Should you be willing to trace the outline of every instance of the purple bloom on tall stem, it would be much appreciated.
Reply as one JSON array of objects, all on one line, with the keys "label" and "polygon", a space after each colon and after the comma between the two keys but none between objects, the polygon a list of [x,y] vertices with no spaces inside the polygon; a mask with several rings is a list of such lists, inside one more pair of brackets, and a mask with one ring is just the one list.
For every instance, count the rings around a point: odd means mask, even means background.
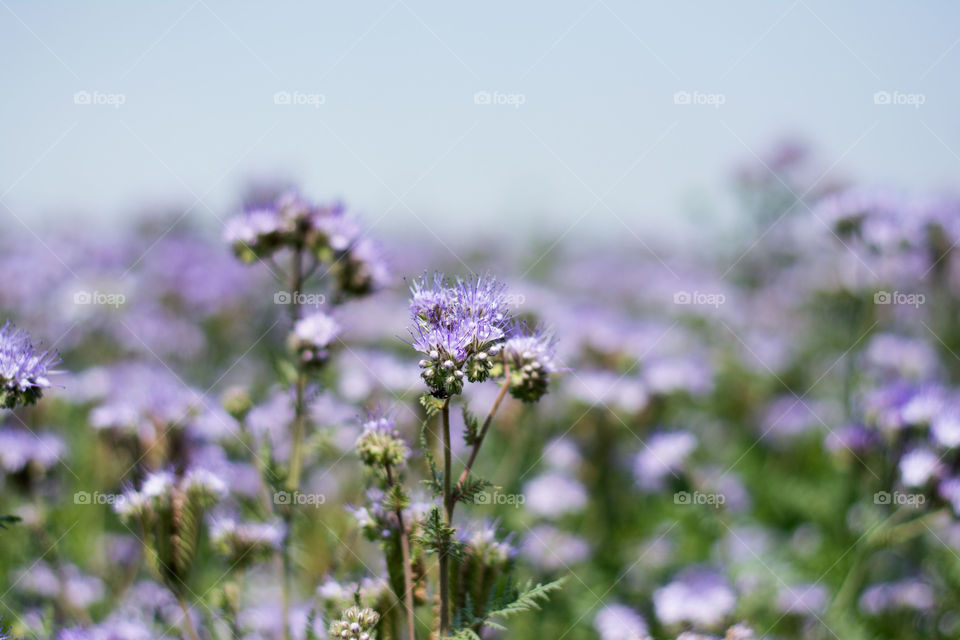
[{"label": "purple bloom on tall stem", "polygon": [[482,382],[488,378],[493,367],[491,357],[497,355],[506,336],[507,308],[503,285],[490,277],[476,276],[466,280],[459,279],[451,283],[437,273],[431,282],[424,277],[412,284],[410,310],[414,325],[410,330],[413,346],[426,356],[420,363],[422,377],[437,397],[447,397],[461,393],[464,379],[474,382]]},{"label": "purple bloom on tall stem", "polygon": [[38,350],[34,345],[29,334],[22,330],[16,329],[8,320],[0,330],[0,407],[13,408],[18,405],[27,405],[35,403],[41,396],[44,389],[49,388],[51,384],[47,376],[52,373],[51,369],[61,361],[55,352]]}]

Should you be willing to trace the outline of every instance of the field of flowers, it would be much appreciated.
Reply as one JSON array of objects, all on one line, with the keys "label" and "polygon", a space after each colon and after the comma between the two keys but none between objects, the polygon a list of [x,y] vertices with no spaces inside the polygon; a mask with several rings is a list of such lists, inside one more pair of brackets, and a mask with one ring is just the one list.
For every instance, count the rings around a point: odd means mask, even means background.
[{"label": "field of flowers", "polygon": [[312,203],[290,189],[255,189],[219,229],[206,229],[160,214],[109,232],[4,233],[0,245],[0,637],[119,640],[530,638],[616,640],[725,638],[884,639],[960,637],[960,348],[960,200],[823,179],[801,146],[784,143],[735,175],[744,224],[729,236],[667,246],[631,236],[615,246],[532,245],[519,252],[500,242],[449,247],[430,238],[415,246],[377,236],[340,203]]}]

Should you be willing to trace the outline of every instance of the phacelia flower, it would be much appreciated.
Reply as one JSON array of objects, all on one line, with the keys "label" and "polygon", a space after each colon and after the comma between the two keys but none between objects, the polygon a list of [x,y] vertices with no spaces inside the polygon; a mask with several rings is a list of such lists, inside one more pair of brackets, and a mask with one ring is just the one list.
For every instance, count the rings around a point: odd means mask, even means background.
[{"label": "phacelia flower", "polygon": [[353,606],[343,611],[340,619],[333,622],[329,628],[329,634],[331,638],[339,638],[345,640],[376,640],[373,630],[379,621],[380,615],[372,609]]},{"label": "phacelia flower", "polygon": [[28,468],[45,471],[53,467],[61,458],[65,451],[65,445],[59,436],[49,433],[34,434],[27,430],[7,428],[0,430],[0,470],[14,475]]},{"label": "phacelia flower", "polygon": [[412,283],[410,311],[414,324],[410,330],[413,346],[427,357],[420,361],[421,375],[436,397],[447,397],[460,393],[465,379],[471,382],[482,382],[489,377],[494,366],[493,358],[499,354],[506,335],[508,316],[504,285],[489,277],[475,277],[450,283],[437,273],[431,282],[424,278]]},{"label": "phacelia flower", "polygon": [[17,329],[8,321],[0,329],[0,407],[13,408],[19,405],[29,405],[34,403],[41,397],[43,390],[52,386],[47,376],[52,373],[51,369],[61,361],[55,352],[37,350],[28,333]]},{"label": "phacelia flower", "polygon": [[736,603],[736,595],[723,576],[709,569],[695,568],[684,571],[669,584],[655,591],[653,595],[655,612],[659,620],[666,625],[676,625],[686,623],[691,623],[699,627],[709,628],[719,625],[733,610]]},{"label": "phacelia flower", "polygon": [[649,637],[647,625],[642,616],[629,607],[618,603],[614,603],[606,606],[597,613],[592,624],[602,640],[644,640]]},{"label": "phacelia flower", "polygon": [[357,451],[364,464],[375,467],[383,467],[387,465],[395,469],[402,467],[409,455],[409,450],[395,427],[395,420],[385,417],[372,418],[363,424],[363,432],[357,440]]},{"label": "phacelia flower", "polygon": [[525,484],[523,492],[526,506],[536,515],[549,519],[557,518],[566,514],[580,511],[586,506],[588,499],[587,491],[581,483],[568,475],[561,472],[548,472],[531,480]]},{"label": "phacelia flower", "polygon": [[291,348],[296,351],[305,365],[318,366],[325,362],[329,354],[330,344],[340,335],[341,327],[335,319],[323,312],[318,312],[297,321],[290,337]]},{"label": "phacelia flower", "polygon": [[554,359],[556,341],[553,335],[541,329],[536,329],[531,332],[524,332],[507,340],[503,346],[504,359],[510,368],[510,393],[516,398],[528,403],[536,402],[548,391],[549,375],[557,370]]},{"label": "phacelia flower", "polygon": [[279,549],[284,536],[284,528],[280,523],[238,522],[232,518],[221,518],[213,522],[210,531],[211,541],[216,548],[227,557],[232,566],[243,565],[248,565],[257,559],[267,557],[274,551]]}]

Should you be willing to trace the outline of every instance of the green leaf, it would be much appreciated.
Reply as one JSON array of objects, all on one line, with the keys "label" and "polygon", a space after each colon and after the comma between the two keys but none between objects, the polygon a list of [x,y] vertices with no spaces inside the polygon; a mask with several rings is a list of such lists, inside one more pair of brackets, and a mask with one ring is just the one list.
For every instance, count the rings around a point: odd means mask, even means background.
[{"label": "green leaf", "polygon": [[6,529],[8,524],[13,524],[22,520],[20,517],[11,515],[0,515],[0,529]]},{"label": "green leaf", "polygon": [[465,425],[464,434],[464,441],[469,446],[473,446],[478,441],[480,432],[480,422],[478,418],[469,411],[468,403],[464,402],[462,406],[462,414]]},{"label": "green leaf", "polygon": [[438,413],[443,407],[445,400],[435,397],[429,393],[425,393],[420,396],[420,402],[426,412],[427,417],[431,417]]},{"label": "green leaf", "polygon": [[455,500],[470,504],[475,504],[477,495],[489,488],[495,487],[492,483],[483,479],[469,475],[461,486],[453,492]]}]

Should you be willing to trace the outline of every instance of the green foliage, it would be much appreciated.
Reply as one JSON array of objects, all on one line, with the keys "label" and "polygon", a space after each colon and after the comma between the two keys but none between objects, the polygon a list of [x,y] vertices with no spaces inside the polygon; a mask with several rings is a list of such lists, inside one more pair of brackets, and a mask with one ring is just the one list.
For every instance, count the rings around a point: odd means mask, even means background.
[{"label": "green foliage", "polygon": [[464,441],[466,445],[471,446],[475,445],[479,440],[481,424],[479,420],[474,414],[469,411],[468,403],[465,401],[462,406],[462,414],[465,426],[464,433]]},{"label": "green foliage", "polygon": [[457,613],[458,627],[454,637],[468,639],[479,638],[478,632],[481,625],[503,631],[507,628],[497,619],[505,620],[521,613],[540,610],[542,604],[548,600],[552,592],[559,590],[568,578],[566,576],[545,584],[528,582],[521,591],[510,579],[499,588],[493,588],[483,615],[477,616],[472,613],[472,603],[468,600],[466,606]]},{"label": "green foliage", "polygon": [[433,506],[428,514],[421,523],[421,533],[414,537],[414,541],[422,545],[424,549],[430,553],[445,554],[449,557],[458,558],[462,556],[464,545],[457,540],[454,529],[445,524],[441,515],[439,507]]},{"label": "green foliage", "polygon": [[454,499],[468,504],[475,504],[477,495],[489,488],[495,487],[492,483],[484,479],[468,475],[464,482],[458,488],[454,490]]},{"label": "green foliage", "polygon": [[21,519],[20,517],[11,515],[0,515],[0,529],[6,529],[8,524],[13,524],[20,521]]},{"label": "green foliage", "polygon": [[438,413],[443,407],[445,400],[434,396],[429,393],[424,393],[419,397],[420,404],[424,407],[427,418],[432,417]]}]

